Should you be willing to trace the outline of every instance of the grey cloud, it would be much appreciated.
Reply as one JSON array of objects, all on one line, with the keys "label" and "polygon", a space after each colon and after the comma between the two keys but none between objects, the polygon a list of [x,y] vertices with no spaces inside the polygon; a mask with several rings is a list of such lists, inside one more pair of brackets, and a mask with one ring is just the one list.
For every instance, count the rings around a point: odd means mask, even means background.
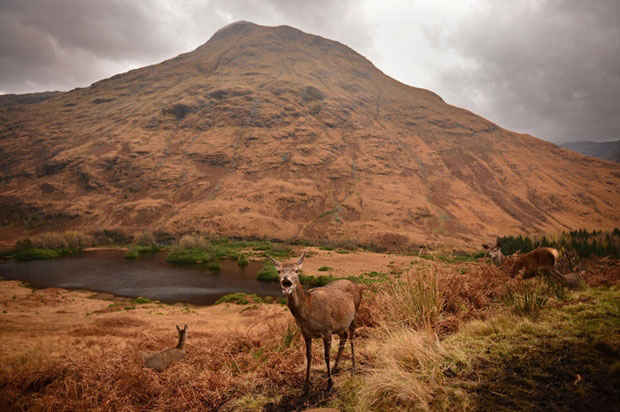
[{"label": "grey cloud", "polygon": [[28,92],[55,89],[64,90],[89,84],[95,81],[133,68],[155,63],[193,49],[206,41],[215,31],[231,21],[246,20],[268,25],[289,24],[311,32],[338,39],[354,47],[369,50],[372,39],[365,33],[362,13],[355,13],[354,1],[332,2],[325,0],[310,2],[298,2],[279,0],[263,1],[251,0],[229,1],[224,0],[183,2],[160,0],[144,2],[129,2],[121,0],[91,1],[53,0],[38,2],[8,0],[0,3],[0,92]]},{"label": "grey cloud", "polygon": [[551,0],[537,2],[491,3],[479,13],[471,14],[453,31],[441,36],[441,47],[454,50],[468,63],[445,68],[440,77],[446,99],[451,103],[469,108],[508,128],[533,134],[539,137],[556,142],[589,139],[603,140],[620,137],[620,115],[617,104],[620,98],[620,26],[617,19],[620,14],[620,3],[614,0],[591,2]]}]

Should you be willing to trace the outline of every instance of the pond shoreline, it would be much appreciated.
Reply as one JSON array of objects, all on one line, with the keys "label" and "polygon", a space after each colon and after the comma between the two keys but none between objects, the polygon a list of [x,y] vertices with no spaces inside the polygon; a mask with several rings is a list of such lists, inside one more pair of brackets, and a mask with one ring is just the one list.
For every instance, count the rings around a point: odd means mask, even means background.
[{"label": "pond shoreline", "polygon": [[120,297],[133,298],[142,297],[171,304],[182,302],[195,305],[212,305],[223,296],[235,293],[244,293],[276,297],[280,294],[279,285],[257,281],[256,276],[263,264],[251,261],[246,267],[240,267],[236,261],[221,260],[221,271],[215,272],[202,265],[180,265],[170,264],[165,261],[165,254],[142,255],[139,259],[125,259],[124,255],[125,251],[119,248],[92,249],[81,255],[65,257],[60,259],[22,261],[0,261],[0,274],[4,279],[24,281],[36,289],[55,288],[70,290],[84,290],[107,293]]}]

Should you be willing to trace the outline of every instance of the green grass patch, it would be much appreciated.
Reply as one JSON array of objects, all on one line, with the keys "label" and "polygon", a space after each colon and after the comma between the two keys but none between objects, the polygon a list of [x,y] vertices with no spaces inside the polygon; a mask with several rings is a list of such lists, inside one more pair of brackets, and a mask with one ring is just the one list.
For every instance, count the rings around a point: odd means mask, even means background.
[{"label": "green grass patch", "polygon": [[238,293],[234,293],[226,295],[218,299],[215,304],[230,303],[242,305],[246,305],[251,303],[255,304],[264,302],[263,298],[260,297],[255,294],[250,294],[239,292]]},{"label": "green grass patch", "polygon": [[279,280],[279,275],[277,270],[273,264],[269,262],[266,262],[258,273],[257,280],[267,282],[274,282]]},{"label": "green grass patch", "polygon": [[428,254],[422,254],[418,256],[424,259],[446,263],[451,264],[458,263],[473,262],[485,256],[486,256],[485,252],[478,252],[470,254],[448,255],[436,254],[438,255]]},{"label": "green grass patch", "polygon": [[183,264],[198,264],[205,263],[212,260],[213,256],[205,250],[197,248],[186,249],[174,248],[168,254],[166,261],[170,263]]},{"label": "green grass patch", "polygon": [[319,287],[324,286],[337,279],[339,279],[331,275],[325,276],[326,275],[316,276],[311,276],[300,274],[299,278],[305,289],[306,288]]},{"label": "green grass patch", "polygon": [[58,249],[36,248],[29,248],[25,249],[21,249],[17,250],[14,254],[15,259],[20,261],[41,260],[59,258],[59,257],[76,255],[82,252],[78,249]]},{"label": "green grass patch", "polygon": [[512,410],[573,410],[578,409],[609,410],[620,401],[617,389],[620,384],[620,375],[614,366],[620,360],[620,294],[617,288],[607,289],[591,289],[575,295],[575,299],[563,305],[541,309],[537,322],[525,318],[517,319],[504,315],[488,322],[478,322],[468,325],[463,332],[447,339],[448,348],[461,350],[467,348],[468,357],[477,361],[472,362],[472,369],[465,374],[473,373],[475,377],[471,393],[476,404],[489,410],[505,411]]},{"label": "green grass patch", "polygon": [[327,266],[323,266],[316,269],[319,271],[328,271],[332,269],[332,268]]},{"label": "green grass patch", "polygon": [[345,278],[354,282],[362,284],[368,286],[373,286],[380,283],[384,282],[389,279],[387,273],[381,272],[371,271],[373,272],[365,272],[358,276],[349,276]]},{"label": "green grass patch", "polygon": [[139,304],[144,304],[153,303],[153,301],[151,299],[143,297],[138,297],[134,299],[134,303]]}]

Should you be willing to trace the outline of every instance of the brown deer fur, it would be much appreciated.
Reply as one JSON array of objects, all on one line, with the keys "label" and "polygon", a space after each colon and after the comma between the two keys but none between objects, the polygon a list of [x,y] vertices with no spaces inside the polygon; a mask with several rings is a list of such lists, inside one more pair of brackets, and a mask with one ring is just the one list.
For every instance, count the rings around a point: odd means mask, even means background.
[{"label": "brown deer fur", "polygon": [[516,258],[511,274],[512,277],[516,276],[520,271],[524,269],[524,278],[534,277],[539,269],[546,269],[553,273],[555,272],[555,265],[558,259],[559,255],[558,251],[554,248],[540,247],[526,254],[520,256]]},{"label": "brown deer fur", "polygon": [[178,326],[176,326],[179,337],[177,346],[151,355],[145,358],[144,362],[146,367],[157,370],[157,371],[161,372],[170,366],[174,362],[181,359],[185,356],[184,344],[186,339],[188,326],[185,324],[183,330]]},{"label": "brown deer fur", "polygon": [[336,280],[325,286],[312,289],[305,291],[299,279],[299,274],[304,258],[303,254],[295,264],[283,264],[272,259],[279,273],[280,283],[282,292],[287,298],[289,308],[302,332],[306,348],[306,376],[304,386],[304,393],[308,392],[310,380],[311,352],[312,338],[323,338],[324,352],[328,378],[328,391],[333,386],[330,367],[330,354],[332,334],[340,336],[338,351],[334,367],[336,372],[347,338],[349,338],[352,352],[352,375],[355,371],[354,333],[356,316],[361,300],[361,290],[359,286],[348,280]]}]

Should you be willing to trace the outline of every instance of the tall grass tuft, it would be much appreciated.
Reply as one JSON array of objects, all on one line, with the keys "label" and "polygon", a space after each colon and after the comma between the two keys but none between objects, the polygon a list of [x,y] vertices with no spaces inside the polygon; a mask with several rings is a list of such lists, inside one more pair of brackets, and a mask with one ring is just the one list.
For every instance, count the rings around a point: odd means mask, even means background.
[{"label": "tall grass tuft", "polygon": [[536,318],[539,314],[541,310],[547,303],[549,299],[548,292],[548,287],[542,279],[535,278],[508,286],[504,298],[504,302],[509,306],[511,306],[516,314],[529,316]]},{"label": "tall grass tuft", "polygon": [[432,328],[438,321],[444,305],[444,300],[440,290],[438,276],[435,268],[431,267],[416,273],[409,273],[398,279],[383,284],[377,296],[377,303],[384,308],[384,315],[383,322],[387,325],[393,326],[408,327],[419,329],[426,328]]},{"label": "tall grass tuft", "polygon": [[191,235],[183,235],[180,239],[178,243],[178,248],[189,249],[207,249],[211,244],[204,237],[197,235]]},{"label": "tall grass tuft", "polygon": [[43,233],[17,242],[18,249],[34,248],[43,249],[64,249],[79,250],[92,245],[95,242],[91,236],[75,231],[67,231],[59,233]]}]

